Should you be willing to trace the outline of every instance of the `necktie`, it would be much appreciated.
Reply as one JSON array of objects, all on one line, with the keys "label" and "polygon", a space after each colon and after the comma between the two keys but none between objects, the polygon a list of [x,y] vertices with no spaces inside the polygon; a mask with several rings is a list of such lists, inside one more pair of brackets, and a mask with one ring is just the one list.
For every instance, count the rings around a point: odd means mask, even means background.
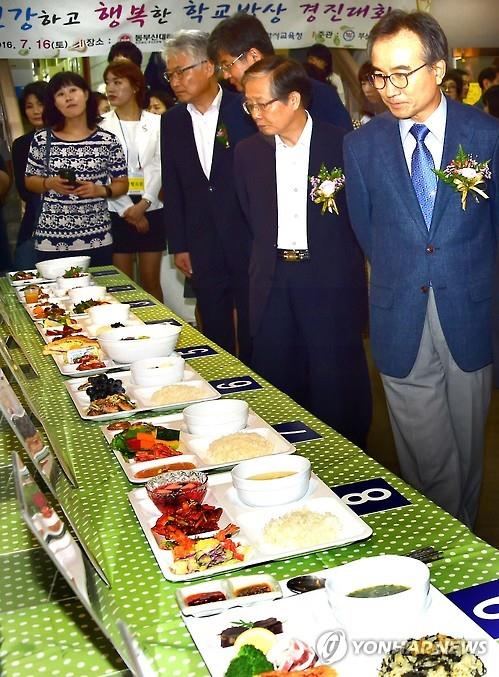
[{"label": "necktie", "polygon": [[413,152],[411,162],[411,176],[413,185],[428,229],[430,228],[433,209],[437,185],[437,178],[433,171],[434,167],[433,157],[424,142],[429,130],[424,124],[415,124],[411,127],[410,132],[416,140],[416,146]]}]

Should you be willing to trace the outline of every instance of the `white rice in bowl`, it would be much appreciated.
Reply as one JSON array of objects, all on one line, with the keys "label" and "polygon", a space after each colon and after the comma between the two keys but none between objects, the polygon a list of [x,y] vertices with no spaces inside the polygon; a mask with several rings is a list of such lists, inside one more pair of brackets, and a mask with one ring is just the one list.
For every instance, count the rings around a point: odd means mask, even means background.
[{"label": "white rice in bowl", "polygon": [[267,455],[273,453],[273,444],[259,434],[252,432],[245,433],[237,432],[218,438],[209,444],[208,451],[209,458],[212,463],[223,463]]},{"label": "white rice in bowl", "polygon": [[193,386],[182,384],[173,384],[171,385],[165,386],[154,392],[151,398],[151,402],[156,405],[165,405],[194,400],[198,400],[206,398],[208,394],[207,390],[202,386]]},{"label": "white rice in bowl", "polygon": [[265,543],[276,546],[281,550],[300,549],[313,546],[332,541],[337,538],[341,530],[341,523],[337,516],[330,512],[315,512],[305,508],[286,513],[279,517],[271,519],[265,526],[263,530],[263,538]]},{"label": "white rice in bowl", "polygon": [[485,675],[487,671],[481,659],[468,651],[466,639],[458,639],[442,634],[426,636],[422,638],[408,640],[398,649],[393,650],[385,656],[378,673],[379,677],[400,677],[416,675],[423,677],[478,677]]}]

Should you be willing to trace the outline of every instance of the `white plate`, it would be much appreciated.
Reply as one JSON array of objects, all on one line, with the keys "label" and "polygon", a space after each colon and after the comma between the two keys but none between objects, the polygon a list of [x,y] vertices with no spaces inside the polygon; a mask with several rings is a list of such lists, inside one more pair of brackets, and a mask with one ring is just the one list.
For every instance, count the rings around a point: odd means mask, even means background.
[{"label": "white plate", "polygon": [[[190,435],[184,431],[183,418],[181,414],[171,414],[173,415],[142,419],[155,425],[166,427],[180,431],[180,443],[179,450],[183,452],[182,456],[171,458],[171,462],[189,461],[195,464],[197,470],[207,471],[215,469],[232,467],[240,461],[236,461],[216,464],[210,464],[202,452],[213,438],[206,438]],[[273,454],[289,454],[294,453],[295,447],[276,431],[265,421],[250,409],[249,409],[247,432],[258,432],[273,442]],[[129,480],[133,483],[145,483],[147,479],[136,478],[135,473],[137,469],[153,468],[170,459],[160,459],[152,461],[136,463],[125,458],[120,452],[112,449]],[[114,436],[120,432],[107,430],[107,426],[102,426],[101,431],[109,444]],[[187,363],[184,371],[194,370]],[[200,453],[196,453],[199,448]]]},{"label": "white plate", "polygon": [[[233,647],[221,648],[219,633],[243,620],[248,622],[273,617],[283,622],[283,633],[276,638],[293,637],[301,639],[315,649],[318,638],[324,633],[341,632],[346,639],[337,644],[334,655],[337,659],[347,650],[346,655],[340,660],[331,664],[340,677],[376,677],[385,652],[381,646],[380,652],[373,652],[372,637],[361,638],[354,629],[344,628],[334,615],[328,602],[325,590],[319,590],[299,595],[291,595],[283,581],[281,585],[286,598],[270,602],[265,602],[243,609],[233,609],[209,618],[182,617],[212,676],[222,677],[236,652]],[[419,617],[408,620],[407,634],[383,640],[406,640],[410,638],[441,633],[471,641],[481,640],[486,643],[487,652],[480,656],[488,670],[487,675],[495,675],[499,664],[499,649],[495,641],[432,585],[430,589],[431,603]],[[367,640],[365,652],[355,650],[354,641],[359,646],[363,639]],[[316,572],[327,577],[328,571]],[[330,646],[335,647],[333,639]]]},{"label": "white plate", "polygon": [[[92,323],[88,315],[73,316],[72,318],[81,328],[80,333],[89,338],[96,338],[95,331],[98,327]],[[58,327],[63,328],[63,324],[47,328],[43,327],[43,321],[35,321],[35,326],[41,335],[46,344],[50,343],[54,337],[47,335],[48,329],[53,330],[57,329]],[[133,314],[130,314],[130,319],[124,322],[124,326],[131,326],[144,325],[143,321]],[[123,363],[119,363],[118,366],[123,367]]]},{"label": "white plate", "polygon": [[7,273],[7,278],[11,286],[16,287],[27,284],[31,284],[35,283],[38,284],[42,282],[50,281],[47,278],[35,277],[31,280],[25,280],[13,281],[11,276],[18,272],[32,273],[36,276],[37,270],[35,269],[29,269],[22,271],[11,271]]},{"label": "white plate", "polygon": [[171,572],[172,556],[171,552],[159,548],[151,528],[155,523],[159,512],[147,496],[145,487],[131,491],[128,495],[131,504],[162,572],[166,579],[172,581],[183,581],[197,579],[221,573],[240,569],[260,563],[339,546],[368,538],[372,533],[372,529],[334,494],[324,482],[312,473],[310,488],[304,498],[286,505],[286,511],[292,511],[315,501],[327,502],[328,509],[339,517],[342,531],[336,539],[306,548],[284,551],[269,552],[267,548],[261,548],[258,530],[251,529],[251,519],[269,521],[276,513],[276,508],[251,508],[231,501],[232,482],[230,473],[222,473],[209,476],[208,485],[211,491],[209,504],[223,508],[228,521],[241,527],[240,532],[232,539],[244,545],[249,545],[250,549],[243,561],[233,560],[226,564],[213,567],[205,571],[179,575]]},{"label": "white plate", "polygon": [[[85,391],[78,391],[78,387],[87,381],[87,377],[65,381],[64,384],[82,419],[93,421],[106,421],[131,416],[143,411],[178,409],[194,402],[216,399],[221,397],[220,393],[214,388],[193,369],[186,364],[182,384],[189,386],[196,386],[203,387],[206,391],[206,397],[199,399],[190,399],[166,405],[153,405],[150,400],[150,395],[159,389],[156,385],[151,388],[144,388],[133,384],[130,371],[113,372],[112,378],[121,379],[127,395],[137,404],[132,410],[94,416],[90,416],[86,413],[91,402]],[[181,385],[177,383],[171,385]]]}]

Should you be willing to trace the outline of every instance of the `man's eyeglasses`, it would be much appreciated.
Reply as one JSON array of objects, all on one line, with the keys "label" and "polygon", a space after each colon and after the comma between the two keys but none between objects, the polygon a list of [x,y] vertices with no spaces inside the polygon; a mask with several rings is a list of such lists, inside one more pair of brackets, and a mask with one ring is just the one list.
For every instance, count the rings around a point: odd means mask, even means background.
[{"label": "man's eyeglasses", "polygon": [[219,65],[219,69],[223,72],[225,73],[229,73],[236,62],[245,56],[246,52],[243,52],[237,56],[232,62],[228,63],[223,63]]},{"label": "man's eyeglasses", "polygon": [[208,61],[209,60],[205,59],[194,64],[168,72],[168,71],[163,74],[164,79],[169,82],[171,82],[175,76],[180,79],[190,70]]},{"label": "man's eyeglasses", "polygon": [[372,86],[378,90],[384,89],[388,80],[389,80],[392,85],[398,89],[403,89],[407,87],[409,82],[409,76],[415,73],[429,64],[424,63],[419,67],[406,73],[399,72],[393,73],[390,75],[385,75],[376,72],[369,74],[368,79]]},{"label": "man's eyeglasses", "polygon": [[266,102],[260,103],[251,103],[247,101],[243,101],[242,105],[244,110],[248,115],[252,115],[255,113],[260,113],[268,108],[267,107],[279,100],[277,97]]}]

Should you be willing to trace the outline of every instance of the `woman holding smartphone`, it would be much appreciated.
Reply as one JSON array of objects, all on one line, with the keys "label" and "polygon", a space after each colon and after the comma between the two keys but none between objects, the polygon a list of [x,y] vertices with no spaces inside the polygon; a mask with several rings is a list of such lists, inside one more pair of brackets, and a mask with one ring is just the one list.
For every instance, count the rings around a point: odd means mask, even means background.
[{"label": "woman holding smartphone", "polygon": [[141,286],[158,300],[163,301],[160,279],[160,271],[162,256],[166,246],[165,228],[163,217],[163,205],[158,196],[161,186],[160,137],[160,117],[144,110],[145,80],[140,68],[131,61],[119,59],[111,62],[103,73],[107,94],[114,111],[105,115],[101,127],[115,134],[121,143],[127,162],[129,181],[128,194],[118,198],[109,199],[108,204],[111,215],[114,244],[113,264],[133,278],[134,263],[137,256]]},{"label": "woman holding smartphone", "polygon": [[125,194],[128,188],[127,167],[121,145],[114,135],[98,127],[99,116],[96,100],[84,79],[76,73],[62,72],[55,75],[48,84],[43,117],[48,128],[35,133],[30,149],[26,169],[26,186],[28,190],[42,194],[42,207],[34,235],[37,261],[74,255],[91,255],[91,265],[106,265],[112,262],[112,248],[111,222],[106,200]]}]

